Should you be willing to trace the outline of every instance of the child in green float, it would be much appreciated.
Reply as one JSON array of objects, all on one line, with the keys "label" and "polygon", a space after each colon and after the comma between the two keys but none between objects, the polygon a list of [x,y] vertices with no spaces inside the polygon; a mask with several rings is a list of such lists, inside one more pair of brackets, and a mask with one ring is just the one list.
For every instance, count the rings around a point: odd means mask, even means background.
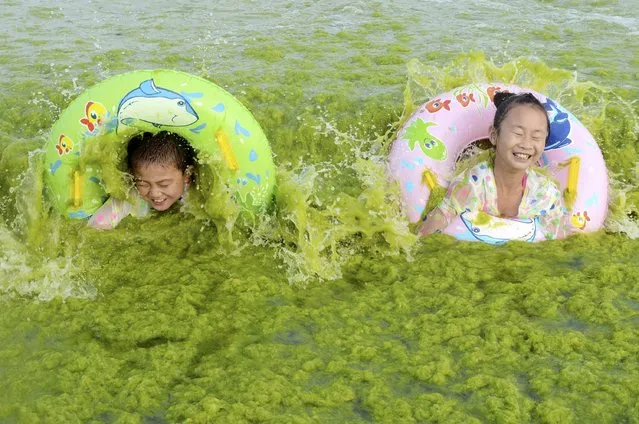
[{"label": "child in green float", "polygon": [[137,191],[131,194],[132,201],[109,198],[101,208],[89,219],[88,224],[97,229],[111,229],[116,227],[122,219],[129,215],[140,217],[147,215],[152,208],[158,211],[166,211],[178,201],[183,202],[195,165],[195,155],[191,146],[184,138],[172,133],[163,131],[156,134],[144,133],[132,138],[129,142],[127,148],[127,162],[129,171],[132,175]]},{"label": "child in green float", "polygon": [[482,211],[490,215],[508,218],[539,218],[540,225],[546,239],[563,238],[567,232],[567,213],[560,190],[552,180],[534,168],[544,150],[548,138],[550,125],[548,117],[543,105],[530,93],[515,94],[498,92],[493,98],[497,109],[489,135],[491,143],[495,146],[494,160],[483,161],[461,173],[451,181],[445,198],[436,208],[429,213],[419,229],[420,234],[425,235],[441,231],[451,224],[454,218],[466,210],[475,211]]}]

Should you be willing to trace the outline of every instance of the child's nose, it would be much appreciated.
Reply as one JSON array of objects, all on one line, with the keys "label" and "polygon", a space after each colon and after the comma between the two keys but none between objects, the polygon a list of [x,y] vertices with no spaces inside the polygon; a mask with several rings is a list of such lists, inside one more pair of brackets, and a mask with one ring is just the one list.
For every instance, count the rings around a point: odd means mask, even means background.
[{"label": "child's nose", "polygon": [[149,196],[152,197],[156,196],[160,194],[160,190],[159,187],[152,186],[149,190]]},{"label": "child's nose", "polygon": [[532,137],[533,136],[527,135],[529,136],[524,137],[522,144],[521,142],[522,147],[528,148],[532,149],[534,146],[534,141]]}]

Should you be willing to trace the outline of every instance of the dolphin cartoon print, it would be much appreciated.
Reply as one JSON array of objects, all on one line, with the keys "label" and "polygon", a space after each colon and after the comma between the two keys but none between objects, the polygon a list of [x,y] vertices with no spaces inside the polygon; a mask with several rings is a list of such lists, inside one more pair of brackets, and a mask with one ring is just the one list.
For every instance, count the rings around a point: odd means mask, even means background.
[{"label": "dolphin cartoon print", "polygon": [[125,125],[130,125],[136,121],[141,121],[149,123],[157,127],[162,126],[187,126],[196,122],[199,117],[185,97],[173,91],[156,86],[152,78],[143,82],[135,89],[126,94],[122,99],[118,107],[117,116],[118,123]]},{"label": "dolphin cartoon print", "polygon": [[508,219],[493,217],[486,223],[478,223],[478,212],[471,212],[468,209],[459,216],[471,235],[478,240],[489,244],[500,245],[512,240],[517,240],[530,242],[534,240],[536,235],[537,229],[538,218],[532,219],[526,219],[510,218]]},{"label": "dolphin cartoon print", "polygon": [[572,139],[568,138],[571,130],[571,125],[568,114],[560,109],[558,105],[550,99],[547,98],[545,103],[543,103],[544,108],[549,112],[555,112],[554,116],[550,117],[550,134],[544,150],[546,151],[550,150],[559,149],[572,143]]}]

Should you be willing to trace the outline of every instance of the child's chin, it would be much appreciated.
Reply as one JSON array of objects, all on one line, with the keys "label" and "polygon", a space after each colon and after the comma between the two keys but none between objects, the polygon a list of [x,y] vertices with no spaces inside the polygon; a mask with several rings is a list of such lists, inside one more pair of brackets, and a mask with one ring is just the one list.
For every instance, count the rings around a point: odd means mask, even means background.
[{"label": "child's chin", "polygon": [[161,212],[167,210],[172,206],[173,202],[165,202],[159,205],[156,205],[152,203],[151,202],[151,207],[157,211]]},{"label": "child's chin", "polygon": [[519,169],[524,170],[530,167],[534,162],[532,160],[520,161],[514,159],[510,161],[510,166],[516,169]]}]

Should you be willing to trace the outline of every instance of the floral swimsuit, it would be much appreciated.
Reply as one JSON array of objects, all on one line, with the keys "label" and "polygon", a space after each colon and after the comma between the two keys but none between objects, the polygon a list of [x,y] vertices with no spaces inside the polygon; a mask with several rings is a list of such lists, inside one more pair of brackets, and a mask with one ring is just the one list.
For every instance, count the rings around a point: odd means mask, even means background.
[{"label": "floral swimsuit", "polygon": [[[137,218],[141,218],[149,214],[150,209],[150,205],[141,197],[137,191],[133,191],[130,195],[130,201],[118,199],[111,197],[91,217],[88,222],[90,226],[101,229],[115,228],[119,224],[121,220],[130,215]],[[184,194],[179,200],[182,204],[186,204],[188,184],[184,187]]]},{"label": "floral swimsuit", "polygon": [[105,229],[110,228],[115,228],[124,217],[131,215],[140,218],[146,216],[149,212],[151,206],[135,192],[131,194],[131,201],[122,200],[111,197],[93,214],[89,220],[88,224],[93,227]]},{"label": "floral swimsuit", "polygon": [[[450,224],[455,217],[466,210],[481,211],[494,216],[500,216],[497,200],[497,190],[492,166],[489,161],[484,161],[466,170],[454,178],[449,185],[446,196],[438,206],[427,215],[426,220],[435,220],[442,223],[437,228],[444,228]],[[553,239],[562,237],[566,235],[567,211],[563,203],[561,192],[555,183],[548,177],[531,168],[527,170],[522,182],[524,186],[524,191],[518,211],[517,218],[530,219],[539,218],[540,225],[546,239]]]}]

